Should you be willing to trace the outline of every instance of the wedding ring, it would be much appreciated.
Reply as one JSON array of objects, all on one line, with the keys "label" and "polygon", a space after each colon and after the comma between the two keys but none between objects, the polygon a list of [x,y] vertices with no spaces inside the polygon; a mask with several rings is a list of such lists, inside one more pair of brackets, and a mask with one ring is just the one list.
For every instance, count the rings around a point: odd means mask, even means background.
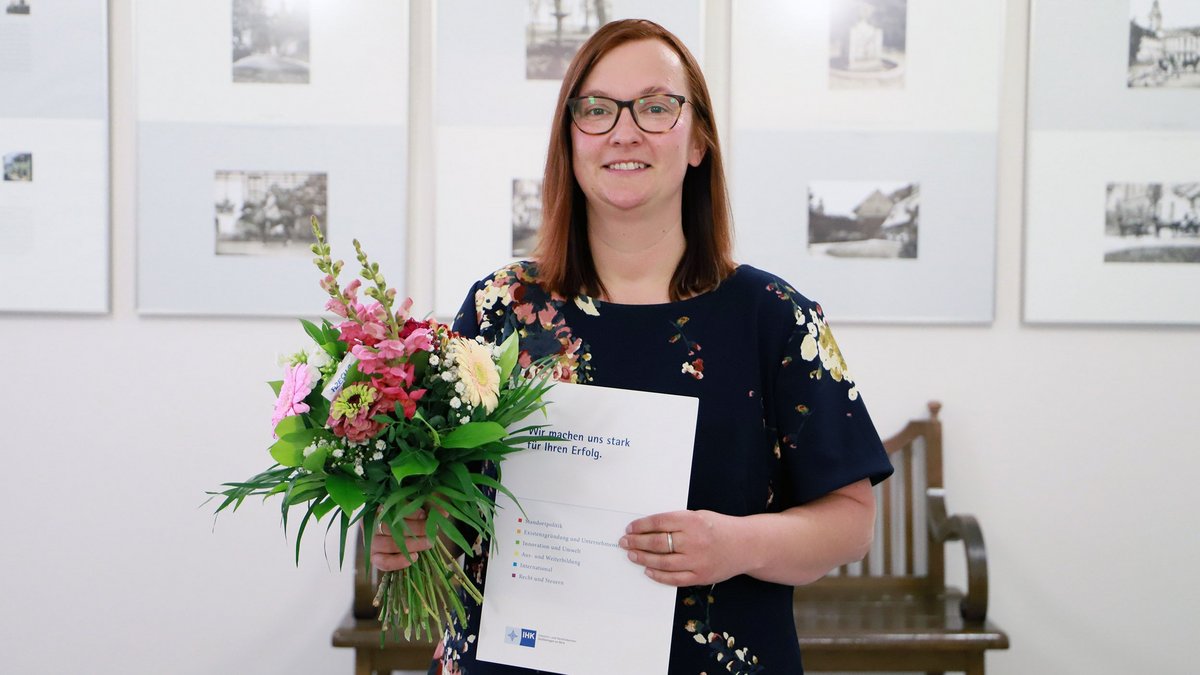
[{"label": "wedding ring", "polygon": [[673,542],[672,533],[668,531],[666,534],[669,552],[671,554],[675,553]]}]

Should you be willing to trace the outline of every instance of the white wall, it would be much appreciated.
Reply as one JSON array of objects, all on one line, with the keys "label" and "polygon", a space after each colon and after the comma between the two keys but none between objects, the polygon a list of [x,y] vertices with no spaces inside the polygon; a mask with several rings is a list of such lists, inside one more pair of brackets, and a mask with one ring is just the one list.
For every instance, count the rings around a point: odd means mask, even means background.
[{"label": "white wall", "polygon": [[[290,543],[279,534],[277,507],[248,503],[238,515],[213,522],[202,492],[265,467],[271,394],[262,382],[273,377],[275,352],[303,343],[298,324],[281,320],[142,318],[134,312],[135,192],[130,0],[111,1],[113,313],[104,317],[0,315],[0,406],[10,423],[1,444],[0,673],[351,673],[351,656],[329,646],[329,634],[348,606],[350,577],[329,567],[315,535],[295,568]],[[1200,473],[1200,331],[1194,328],[1028,326],[1021,323],[1022,183],[1027,2],[1012,0],[1002,115],[996,321],[987,327],[842,325],[837,333],[881,431],[890,433],[935,397],[945,403],[946,478],[952,510],[976,514],[985,528],[991,569],[992,617],[1011,634],[1013,649],[988,657],[992,674],[1182,672],[1191,664],[1200,590],[1192,570],[1200,559],[1194,503],[1185,500],[1191,477]],[[428,267],[416,264],[407,272],[419,306],[431,298]],[[413,190],[415,222],[430,222],[424,190]],[[409,242],[428,248],[427,233]],[[413,143],[422,162],[429,147]],[[414,53],[414,69],[427,63]]]}]

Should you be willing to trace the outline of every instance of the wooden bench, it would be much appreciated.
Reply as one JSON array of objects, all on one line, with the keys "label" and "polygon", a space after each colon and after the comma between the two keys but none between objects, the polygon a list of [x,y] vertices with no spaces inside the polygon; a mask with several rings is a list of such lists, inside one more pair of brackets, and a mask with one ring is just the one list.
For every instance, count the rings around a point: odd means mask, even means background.
[{"label": "wooden bench", "polygon": [[[942,473],[942,431],[938,413],[942,404],[930,402],[928,419],[911,421],[900,433],[884,441],[896,471],[892,477],[876,487],[877,508],[876,535],[871,551],[863,562],[845,566],[818,581],[795,590],[794,614],[806,671],[917,671],[929,673],[960,671],[972,675],[983,675],[986,650],[1008,648],[1008,635],[987,620],[988,584],[986,550],[978,521],[971,515],[948,515]],[[947,542],[962,541],[966,560],[967,592],[945,586],[944,552]]]},{"label": "wooden bench", "polygon": [[[875,542],[865,561],[840,568],[819,581],[795,590],[794,614],[806,671],[916,671],[930,673],[960,671],[972,675],[983,675],[986,650],[1008,648],[1008,636],[987,620],[988,588],[986,555],[981,530],[974,516],[947,514],[942,476],[942,440],[939,403],[929,403],[929,418],[913,421],[884,443],[897,470],[894,476],[875,488],[878,507]],[[427,670],[434,645],[390,641],[381,647],[375,609],[372,605],[376,580],[365,573],[361,547],[357,547],[353,606],[332,637],[333,646],[355,648],[355,675],[371,675],[397,670]],[[947,542],[962,541],[966,556],[967,592],[945,586],[944,552]]]}]

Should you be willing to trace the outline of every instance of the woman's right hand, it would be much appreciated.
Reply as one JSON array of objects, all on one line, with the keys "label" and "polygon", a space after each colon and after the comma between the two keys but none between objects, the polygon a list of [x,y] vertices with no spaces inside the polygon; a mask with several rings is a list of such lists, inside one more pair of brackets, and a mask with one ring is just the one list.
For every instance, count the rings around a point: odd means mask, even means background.
[{"label": "woman's right hand", "polygon": [[371,565],[384,572],[397,571],[409,567],[415,560],[419,552],[429,550],[434,545],[426,535],[426,512],[419,509],[404,520],[408,531],[404,539],[405,544],[412,558],[407,557],[394,540],[388,526],[379,520],[371,542]]}]

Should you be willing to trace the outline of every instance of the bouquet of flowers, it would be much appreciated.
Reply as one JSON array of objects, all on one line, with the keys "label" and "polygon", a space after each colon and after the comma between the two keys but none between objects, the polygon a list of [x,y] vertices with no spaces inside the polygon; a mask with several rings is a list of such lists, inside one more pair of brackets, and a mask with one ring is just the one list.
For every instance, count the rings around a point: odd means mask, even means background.
[{"label": "bouquet of flowers", "polygon": [[[435,545],[405,570],[382,574],[377,598],[383,633],[432,636],[452,620],[451,610],[461,618],[466,614],[455,585],[480,602],[482,596],[465,574],[441,535],[465,551],[472,549],[465,533],[473,531],[492,539],[494,503],[487,488],[512,496],[499,481],[480,470],[484,462],[498,462],[536,437],[526,435],[539,425],[507,431],[544,405],[541,397],[551,385],[547,377],[524,377],[514,372],[519,350],[515,334],[498,346],[463,337],[434,320],[418,321],[410,317],[411,299],[396,305],[396,290],[388,288],[377,263],[370,262],[358,241],[354,241],[362,277],[342,287],[337,280],[344,262],[331,260],[329,248],[314,217],[316,266],[325,275],[320,286],[331,296],[325,307],[341,319],[337,323],[301,321],[314,346],[289,356],[283,380],[270,383],[278,397],[272,420],[277,440],[269,449],[275,465],[243,482],[225,484],[214,495],[225,496],[216,511],[238,507],[248,495],[280,496],[284,528],[292,508],[303,509],[295,540],[298,564],[301,538],[310,521],[330,517],[327,532],[336,524],[340,527],[339,561],[344,560],[348,529],[361,522],[366,558],[370,558],[371,532],[383,521],[405,555],[406,518],[422,507],[427,513],[427,535]],[[365,304],[357,297],[364,280],[368,285],[363,291],[373,302]]]}]

